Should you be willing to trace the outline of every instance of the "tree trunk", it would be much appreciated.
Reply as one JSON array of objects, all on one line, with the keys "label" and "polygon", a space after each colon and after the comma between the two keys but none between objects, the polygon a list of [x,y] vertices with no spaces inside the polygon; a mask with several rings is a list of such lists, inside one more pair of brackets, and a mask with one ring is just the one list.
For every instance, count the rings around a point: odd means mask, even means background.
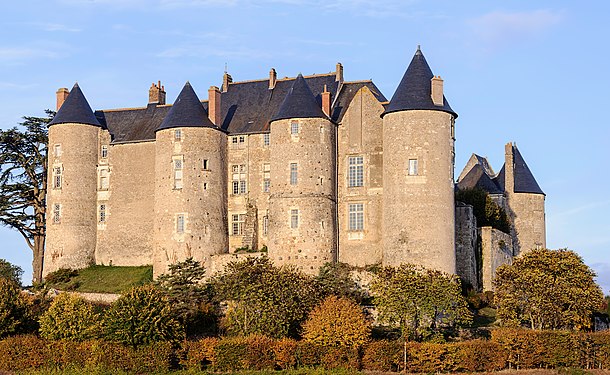
[{"label": "tree trunk", "polygon": [[42,282],[43,268],[44,261],[44,257],[45,235],[36,235],[33,240],[33,260],[32,264],[33,268],[32,283],[34,284]]}]

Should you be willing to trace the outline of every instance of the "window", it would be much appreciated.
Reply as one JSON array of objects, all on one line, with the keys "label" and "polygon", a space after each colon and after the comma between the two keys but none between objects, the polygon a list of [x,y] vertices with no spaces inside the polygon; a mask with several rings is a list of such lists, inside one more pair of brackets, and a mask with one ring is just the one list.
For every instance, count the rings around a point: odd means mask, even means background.
[{"label": "window", "polygon": [[231,138],[232,143],[235,147],[238,143],[238,137],[235,136]]},{"label": "window", "polygon": [[56,223],[60,223],[61,217],[61,205],[59,204],[54,204],[53,209],[53,222]]},{"label": "window", "polygon": [[363,156],[353,156],[348,158],[348,187],[359,187],[363,186]]},{"label": "window", "polygon": [[270,189],[270,164],[268,163],[264,163],[263,166],[263,192],[269,193]]},{"label": "window", "polygon": [[245,146],[245,142],[246,136],[242,135],[238,136],[232,136],[231,139],[231,147],[234,148],[244,148]]},{"label": "window", "polygon": [[102,190],[108,190],[109,188],[109,173],[108,169],[100,169],[99,172],[99,189]]},{"label": "window", "polygon": [[209,161],[208,159],[204,159],[202,165],[204,170],[208,170],[209,168]]},{"label": "window", "polygon": [[296,163],[290,163],[290,184],[293,185],[297,185],[298,181],[298,164]]},{"label": "window", "polygon": [[418,175],[418,160],[416,159],[409,159],[408,174],[409,175]]},{"label": "window", "polygon": [[268,216],[266,215],[264,216],[263,217],[263,235],[267,236],[266,235],[268,234],[269,220]]},{"label": "window", "polygon": [[185,215],[183,214],[178,214],[176,218],[176,232],[179,233],[184,233],[185,229]]},{"label": "window", "polygon": [[174,189],[182,189],[183,185],[183,162],[182,157],[177,157],[173,159],[174,179]]},{"label": "window", "polygon": [[360,203],[353,204],[349,204],[349,231],[362,231],[364,228],[364,204]]},{"label": "window", "polygon": [[232,165],[232,194],[236,195],[241,194],[247,194],[247,172],[246,165],[242,164],[240,165]]},{"label": "window", "polygon": [[294,135],[298,135],[299,131],[299,123],[297,121],[293,121],[292,123],[291,121],[291,135],[296,136]]},{"label": "window", "polygon": [[107,158],[108,156],[108,146],[106,145],[102,145],[101,148],[101,158]]},{"label": "window", "polygon": [[53,167],[53,188],[56,189],[61,189],[62,185],[62,167],[60,166],[55,166],[57,167]]},{"label": "window", "polygon": [[203,190],[207,190],[208,188],[208,184],[209,183],[205,182],[203,184]]},{"label": "window", "polygon": [[270,135],[269,133],[265,133],[264,135],[263,133],[263,145],[265,146],[269,146],[270,144]]},{"label": "window", "polygon": [[245,219],[245,214],[233,214],[232,217],[231,234],[234,235],[242,235],[243,233],[243,227]]},{"label": "window", "polygon": [[53,150],[54,148],[54,156],[57,157],[61,156],[61,145],[59,144],[55,144]]},{"label": "window", "polygon": [[239,136],[239,143],[241,144],[245,143],[245,136],[241,135],[243,136]]},{"label": "window", "polygon": [[292,229],[297,229],[299,225],[299,210],[297,209],[291,209],[290,215],[290,225]]},{"label": "window", "polygon": [[105,223],[106,221],[106,206],[105,204],[101,204],[100,206],[99,204],[99,222],[101,223]]},{"label": "window", "polygon": [[182,136],[181,129],[176,129],[174,132],[174,140],[176,141],[180,141],[182,140]]}]

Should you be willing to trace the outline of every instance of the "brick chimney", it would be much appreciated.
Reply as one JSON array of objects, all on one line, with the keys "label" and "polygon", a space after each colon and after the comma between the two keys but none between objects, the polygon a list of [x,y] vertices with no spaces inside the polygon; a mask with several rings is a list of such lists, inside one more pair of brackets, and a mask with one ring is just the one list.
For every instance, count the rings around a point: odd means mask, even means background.
[{"label": "brick chimney", "polygon": [[211,122],[215,125],[219,127],[221,126],[221,93],[219,88],[215,86],[211,86],[208,91],[208,115]]},{"label": "brick chimney", "polygon": [[277,81],[277,74],[274,68],[271,68],[269,75],[269,89],[274,89]]},{"label": "brick chimney", "polygon": [[59,88],[56,93],[56,110],[58,111],[65,101],[69,94],[69,90],[66,88]]},{"label": "brick chimney", "polygon": [[161,81],[158,81],[158,84],[152,83],[152,84],[149,90],[149,104],[155,104],[162,105],[166,104],[166,93],[164,90],[164,86],[161,85]]},{"label": "brick chimney", "polygon": [[443,94],[443,81],[440,76],[434,76],[431,80],[431,97],[434,105],[438,106],[442,106],[444,105]]},{"label": "brick chimney", "polygon": [[227,92],[228,90],[229,84],[233,82],[233,80],[230,74],[229,74],[225,71],[224,76],[223,74],[223,79],[222,92]]},{"label": "brick chimney", "polygon": [[336,65],[336,81],[342,83],[344,79],[343,76],[343,67],[341,63],[339,61]]},{"label": "brick chimney", "polygon": [[324,85],[324,92],[321,93],[322,103],[322,109],[325,114],[330,117],[331,101],[331,93],[327,91],[327,87],[328,86]]}]

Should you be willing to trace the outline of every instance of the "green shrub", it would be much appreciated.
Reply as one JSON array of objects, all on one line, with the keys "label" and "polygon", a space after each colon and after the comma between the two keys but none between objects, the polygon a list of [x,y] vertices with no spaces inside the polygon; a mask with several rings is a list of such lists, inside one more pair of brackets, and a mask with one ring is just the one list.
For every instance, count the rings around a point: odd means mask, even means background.
[{"label": "green shrub", "polygon": [[105,334],[107,339],[129,345],[134,348],[160,341],[177,341],[184,337],[183,330],[177,319],[172,313],[171,305],[165,295],[152,285],[144,285],[130,290],[113,303],[104,316],[103,323]]},{"label": "green shrub", "polygon": [[204,370],[211,366],[216,362],[215,347],[218,342],[218,338],[205,338],[198,341],[186,341],[182,343],[182,348],[180,361],[180,365],[188,370],[195,371],[199,371]]},{"label": "green shrub", "polygon": [[44,280],[48,284],[55,284],[66,283],[70,282],[72,278],[78,276],[78,271],[70,268],[61,268],[51,273],[47,274]]},{"label": "green shrub", "polygon": [[35,323],[32,318],[31,311],[32,302],[29,297],[22,292],[20,286],[15,282],[5,278],[0,277],[0,338],[16,334],[28,332],[31,326]]},{"label": "green shrub", "polygon": [[476,216],[478,226],[490,226],[505,233],[510,233],[511,225],[505,210],[495,203],[487,192],[479,188],[474,188],[472,189],[468,189],[458,190],[455,195],[456,200],[473,206],[474,215]]},{"label": "green shrub", "polygon": [[233,338],[227,338],[219,341],[215,347],[214,353],[216,359],[213,365],[214,370],[219,371],[238,371],[247,369],[245,360],[248,350],[248,345],[246,340],[241,337],[237,337]]},{"label": "green shrub", "polygon": [[362,367],[366,370],[390,372],[388,371],[398,372],[403,365],[403,343],[399,341],[380,340],[371,342],[365,346],[362,361]]},{"label": "green shrub", "polygon": [[79,296],[67,293],[62,293],[55,298],[50,307],[40,318],[40,333],[42,337],[53,340],[66,339],[80,341],[93,338],[99,333],[100,325],[100,317],[94,310],[93,305]]},{"label": "green shrub", "polygon": [[282,370],[295,368],[297,365],[297,349],[298,343],[296,340],[288,338],[285,338],[274,341],[273,350],[276,363],[277,367]]},{"label": "green shrub", "polygon": [[12,281],[17,285],[21,286],[21,277],[24,271],[18,266],[12,264],[4,259],[0,259],[0,278],[4,278],[8,279]]}]

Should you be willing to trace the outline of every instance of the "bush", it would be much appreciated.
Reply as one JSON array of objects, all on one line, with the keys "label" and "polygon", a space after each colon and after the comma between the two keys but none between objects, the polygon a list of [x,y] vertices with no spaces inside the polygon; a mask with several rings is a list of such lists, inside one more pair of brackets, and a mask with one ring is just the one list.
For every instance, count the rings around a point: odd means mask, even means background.
[{"label": "bush", "polygon": [[355,303],[351,300],[346,298],[338,298],[335,296],[329,296],[311,311],[307,320],[303,325],[303,338],[308,341],[327,346],[340,346],[359,347],[365,344],[368,340],[370,336],[370,325],[365,316],[360,306]]},{"label": "bush", "polygon": [[47,274],[45,278],[45,282],[49,284],[54,284],[67,283],[74,277],[78,276],[78,271],[70,268],[61,268],[56,271],[48,274]]},{"label": "bush", "polygon": [[204,370],[216,362],[215,347],[218,342],[218,338],[205,338],[198,341],[187,341],[183,342],[180,363],[180,365],[188,370],[195,371],[199,371]]},{"label": "bush", "polygon": [[365,370],[391,372],[398,372],[403,364],[403,343],[398,341],[379,340],[371,342],[364,348],[364,352],[362,360],[362,365]]},{"label": "bush", "polygon": [[0,259],[0,278],[4,278],[8,279],[12,281],[17,285],[21,286],[21,277],[24,271],[20,267],[12,264],[4,259]]},{"label": "bush", "polygon": [[27,332],[30,328],[35,323],[32,318],[30,308],[32,304],[28,296],[24,294],[18,284],[8,279],[0,277],[0,338],[16,334]]},{"label": "bush", "polygon": [[160,341],[176,341],[184,337],[182,328],[173,313],[168,299],[151,284],[134,288],[115,301],[105,315],[103,321],[104,330],[107,339],[129,345],[134,348]]},{"label": "bush", "polygon": [[66,293],[62,293],[55,298],[50,307],[40,318],[40,333],[42,337],[53,340],[66,339],[78,341],[94,338],[99,331],[100,326],[100,317],[94,310],[93,305],[79,296]]},{"label": "bush", "polygon": [[458,190],[455,195],[455,200],[474,206],[473,207],[474,214],[476,218],[478,226],[490,226],[505,233],[510,233],[511,225],[505,210],[495,203],[487,192],[479,188],[475,188],[471,189]]}]

